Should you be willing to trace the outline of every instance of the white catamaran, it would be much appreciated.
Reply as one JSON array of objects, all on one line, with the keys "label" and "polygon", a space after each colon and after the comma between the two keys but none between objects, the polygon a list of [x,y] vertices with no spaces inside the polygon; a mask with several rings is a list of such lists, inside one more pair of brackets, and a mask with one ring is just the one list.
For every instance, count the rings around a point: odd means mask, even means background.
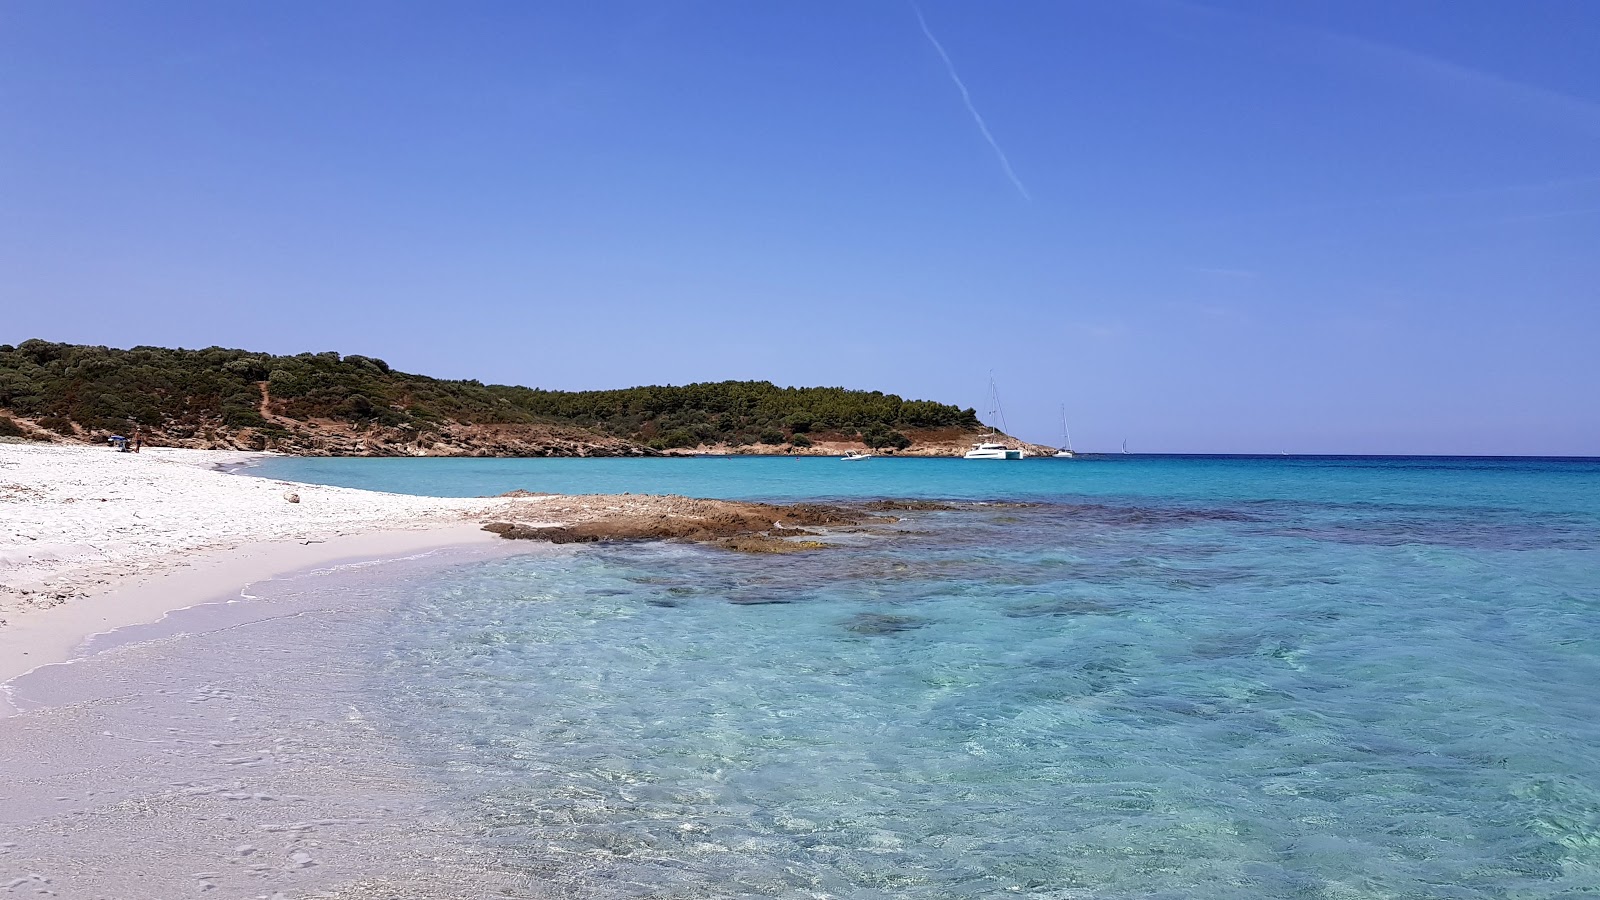
[{"label": "white catamaran", "polygon": [[[973,445],[971,449],[964,455],[964,459],[994,459],[999,460],[1024,458],[1026,454],[1024,449],[1010,447],[996,440],[997,434],[991,433],[985,440]],[[991,428],[994,421],[998,421],[1002,432],[1006,431],[1006,425],[996,386],[991,371],[989,388]]]}]

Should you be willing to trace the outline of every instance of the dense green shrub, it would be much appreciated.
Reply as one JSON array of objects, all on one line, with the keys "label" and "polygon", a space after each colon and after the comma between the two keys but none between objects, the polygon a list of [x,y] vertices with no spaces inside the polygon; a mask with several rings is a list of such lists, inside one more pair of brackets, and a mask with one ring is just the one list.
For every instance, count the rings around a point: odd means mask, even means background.
[{"label": "dense green shrub", "polygon": [[898,431],[888,430],[875,426],[861,435],[861,439],[869,448],[878,449],[886,448],[899,449],[904,449],[911,446],[912,441],[905,435]]},{"label": "dense green shrub", "polygon": [[37,425],[64,436],[72,436],[74,432],[72,421],[66,417],[54,416],[48,416],[37,420]]},{"label": "dense green shrub", "polygon": [[224,425],[235,428],[260,427],[264,425],[265,421],[255,406],[230,403],[224,403],[221,409],[222,421]]},{"label": "dense green shrub", "polygon": [[710,442],[733,440],[734,435],[775,431],[802,434],[817,429],[856,431],[876,426],[882,430],[921,427],[977,427],[975,411],[926,401],[906,401],[895,395],[835,388],[780,388],[768,382],[729,382],[672,386],[650,386],[614,391],[559,392],[493,385],[487,390],[537,418],[581,423],[625,437],[638,439],[696,425],[710,429],[703,437]]},{"label": "dense green shrub", "polygon": [[679,428],[663,434],[658,440],[660,449],[687,448],[697,446],[699,442],[690,430]]},{"label": "dense green shrub", "polygon": [[0,437],[21,437],[25,435],[24,430],[13,421],[10,417],[6,416],[0,415]]},{"label": "dense green shrub", "polygon": [[600,391],[562,392],[461,380],[443,380],[393,371],[383,359],[329,352],[281,356],[215,347],[197,350],[138,347],[126,350],[32,340],[0,348],[0,406],[71,432],[70,421],[92,431],[126,431],[140,425],[155,428],[259,428],[268,420],[262,416],[263,388],[269,413],[297,419],[324,419],[361,426],[420,427],[444,422],[502,424],[543,422],[577,425],[667,449],[722,442],[781,442],[785,433],[796,437],[815,430],[873,433],[883,440],[899,429],[925,427],[977,427],[975,411],[927,401],[904,400],[896,395],[832,387],[782,388],[768,382],[732,381]]}]

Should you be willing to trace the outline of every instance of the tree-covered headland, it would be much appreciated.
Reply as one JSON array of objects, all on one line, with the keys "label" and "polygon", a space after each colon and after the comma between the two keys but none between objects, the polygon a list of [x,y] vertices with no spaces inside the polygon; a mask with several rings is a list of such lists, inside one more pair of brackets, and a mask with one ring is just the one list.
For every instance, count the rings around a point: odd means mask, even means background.
[{"label": "tree-covered headland", "polygon": [[571,392],[435,378],[396,371],[381,359],[328,352],[284,356],[215,347],[199,350],[137,347],[128,350],[33,340],[0,345],[0,410],[66,435],[138,429],[181,437],[219,431],[260,435],[265,442],[288,433],[294,422],[330,423],[356,428],[408,429],[420,433],[446,425],[559,425],[590,430],[660,450],[724,443],[808,445],[813,434],[850,434],[877,448],[908,445],[907,430],[978,428],[975,410],[877,392],[830,387],[785,388],[759,380]]}]

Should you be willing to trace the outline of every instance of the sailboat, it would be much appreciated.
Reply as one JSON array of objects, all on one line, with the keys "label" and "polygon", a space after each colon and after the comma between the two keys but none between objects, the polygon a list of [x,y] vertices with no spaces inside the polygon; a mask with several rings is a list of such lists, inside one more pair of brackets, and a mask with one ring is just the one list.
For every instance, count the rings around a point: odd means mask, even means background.
[{"label": "sailboat", "polygon": [[1061,407],[1061,413],[1064,441],[1065,446],[1058,450],[1053,454],[1053,458],[1062,459],[1070,459],[1076,457],[1071,445],[1070,432],[1068,428],[1065,416],[1065,409],[1064,404]]},{"label": "sailboat", "polygon": [[[1027,453],[1019,448],[1012,448],[996,440],[997,434],[991,432],[985,440],[973,445],[971,449],[963,455],[965,459],[1023,459]],[[991,406],[990,411],[991,421],[998,421],[1003,432],[1005,428],[1005,422],[992,372],[991,370],[989,389]]]}]

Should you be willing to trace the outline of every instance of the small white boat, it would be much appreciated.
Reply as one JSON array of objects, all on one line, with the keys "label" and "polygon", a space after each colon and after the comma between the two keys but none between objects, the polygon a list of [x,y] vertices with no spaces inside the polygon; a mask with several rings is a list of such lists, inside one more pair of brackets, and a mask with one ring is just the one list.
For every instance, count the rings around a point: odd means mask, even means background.
[{"label": "small white boat", "polygon": [[872,458],[873,454],[855,451],[850,451],[841,458],[841,461],[864,461]]},{"label": "small white boat", "polygon": [[1061,413],[1065,446],[1053,454],[1053,458],[1062,459],[1068,459],[1075,458],[1075,454],[1071,446],[1070,432],[1067,426],[1065,415],[1064,403],[1061,408]]},{"label": "small white boat", "polygon": [[964,459],[1023,459],[1026,454],[1024,450],[1011,448],[1001,443],[988,441],[976,444],[964,455]]}]

